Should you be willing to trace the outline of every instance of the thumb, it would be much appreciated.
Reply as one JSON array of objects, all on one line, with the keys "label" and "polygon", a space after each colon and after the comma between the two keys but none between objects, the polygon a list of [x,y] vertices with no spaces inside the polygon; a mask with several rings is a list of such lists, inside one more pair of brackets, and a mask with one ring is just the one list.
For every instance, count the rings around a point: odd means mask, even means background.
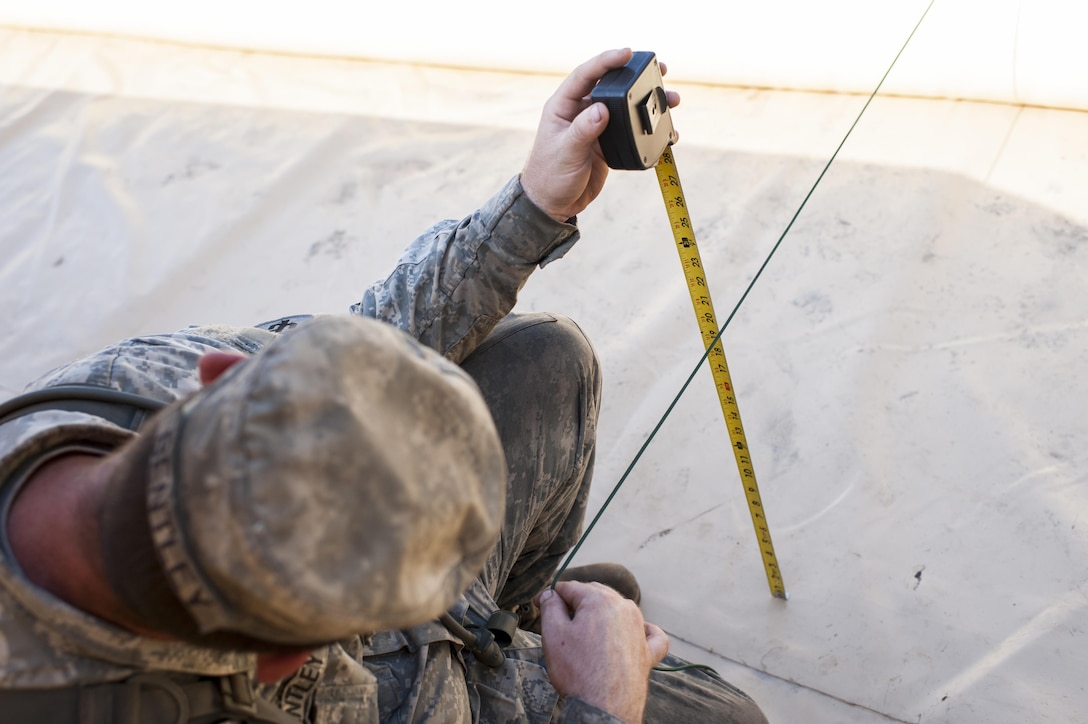
[{"label": "thumb", "polygon": [[542,626],[545,621],[551,623],[556,623],[570,621],[571,617],[567,604],[560,595],[550,588],[546,588],[539,596],[538,600],[538,604],[540,608],[541,620]]},{"label": "thumb", "polygon": [[579,154],[584,151],[595,142],[608,125],[609,113],[607,106],[603,103],[598,102],[591,105],[576,116],[569,127],[568,132],[573,143]]},{"label": "thumb", "polygon": [[668,636],[661,628],[651,623],[645,622],[645,630],[647,643],[653,662],[655,666],[661,662],[668,653],[670,641]]}]

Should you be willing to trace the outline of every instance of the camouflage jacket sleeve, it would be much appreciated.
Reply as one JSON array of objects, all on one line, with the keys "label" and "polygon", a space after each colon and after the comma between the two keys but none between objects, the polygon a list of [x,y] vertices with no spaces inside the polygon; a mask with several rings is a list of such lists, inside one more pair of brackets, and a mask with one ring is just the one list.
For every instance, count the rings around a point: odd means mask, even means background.
[{"label": "camouflage jacket sleeve", "polygon": [[350,308],[355,313],[380,319],[402,329],[457,363],[463,360],[514,305],[517,294],[534,269],[562,256],[579,239],[576,224],[557,222],[534,205],[525,195],[517,176],[481,208],[464,220],[440,222],[414,241],[404,253],[390,276],[367,289],[361,301]]},{"label": "camouflage jacket sleeve", "polygon": [[595,707],[579,697],[561,697],[551,720],[555,724],[624,724],[623,720]]}]

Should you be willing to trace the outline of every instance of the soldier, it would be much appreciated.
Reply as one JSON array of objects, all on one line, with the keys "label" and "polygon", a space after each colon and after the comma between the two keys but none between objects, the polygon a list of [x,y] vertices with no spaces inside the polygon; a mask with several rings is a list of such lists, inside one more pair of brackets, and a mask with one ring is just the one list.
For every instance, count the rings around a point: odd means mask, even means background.
[{"label": "soldier", "polygon": [[[518,291],[535,267],[558,259],[579,237],[574,217],[600,192],[608,171],[595,140],[607,124],[607,111],[586,99],[596,80],[631,57],[623,50],[605,52],[577,68],[547,103],[524,171],[468,219],[438,224],[412,243],[390,276],[372,286],[346,317],[287,317],[252,328],[209,326],[127,340],[45,375],[0,412],[0,717],[3,721],[106,722],[642,721],[766,721],[749,697],[704,671],[649,672],[667,656],[668,636],[643,619],[635,602],[599,582],[548,582],[580,531],[591,478],[600,387],[597,357],[577,324],[552,314],[511,314]],[[616,566],[587,572],[637,599],[637,585]],[[503,624],[499,610],[539,613],[539,634]]]}]

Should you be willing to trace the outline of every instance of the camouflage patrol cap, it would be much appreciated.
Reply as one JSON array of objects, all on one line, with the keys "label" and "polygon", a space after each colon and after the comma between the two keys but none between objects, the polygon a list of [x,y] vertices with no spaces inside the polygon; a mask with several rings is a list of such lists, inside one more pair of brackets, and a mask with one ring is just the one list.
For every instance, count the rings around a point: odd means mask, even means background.
[{"label": "camouflage patrol cap", "polygon": [[356,634],[407,627],[435,617],[451,605],[481,570],[496,541],[503,516],[506,470],[500,441],[488,410],[473,381],[460,368],[390,325],[359,317],[327,317],[282,335],[254,357],[229,369],[219,380],[153,421],[146,509],[152,541],[169,583],[202,634],[225,630],[284,645],[332,641]]}]

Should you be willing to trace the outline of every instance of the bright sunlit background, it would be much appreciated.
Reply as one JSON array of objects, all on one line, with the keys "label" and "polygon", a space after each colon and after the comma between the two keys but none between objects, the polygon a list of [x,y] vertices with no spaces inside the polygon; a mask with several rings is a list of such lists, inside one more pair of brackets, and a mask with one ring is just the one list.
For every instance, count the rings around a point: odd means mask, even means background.
[{"label": "bright sunlit background", "polygon": [[[563,73],[595,51],[612,46],[652,50],[676,68],[674,80],[756,87],[859,92],[869,92],[928,3],[924,0],[824,0],[771,0],[764,2],[682,0],[666,3],[635,0],[623,3],[558,0],[535,5],[512,5],[504,0],[375,2],[321,0],[293,3],[258,0],[193,0],[183,3],[159,3],[140,0],[38,0],[31,2],[4,1],[0,3],[0,24],[159,39],[214,46],[479,68]],[[1019,103],[1068,108],[1088,109],[1088,44],[1082,41],[1088,22],[1088,3],[1077,0],[938,0],[886,87],[888,93]]]}]

